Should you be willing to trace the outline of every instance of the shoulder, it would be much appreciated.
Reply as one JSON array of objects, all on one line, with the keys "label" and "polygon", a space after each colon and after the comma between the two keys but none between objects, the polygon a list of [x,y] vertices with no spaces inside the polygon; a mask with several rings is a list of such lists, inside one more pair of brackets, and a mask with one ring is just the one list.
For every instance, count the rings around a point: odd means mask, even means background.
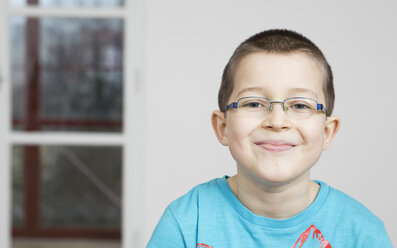
[{"label": "shoulder", "polygon": [[226,181],[225,177],[213,179],[205,183],[200,184],[191,189],[189,192],[173,201],[167,208],[174,214],[176,218],[185,216],[186,217],[196,213],[200,205],[205,205],[206,202],[210,202],[220,196],[222,193],[223,188]]},{"label": "shoulder", "polygon": [[350,216],[350,220],[354,221],[365,222],[369,224],[379,225],[383,225],[383,223],[378,217],[359,201],[343,192],[337,189],[330,187],[329,196],[329,200],[332,205],[338,205],[342,212],[345,216]]},{"label": "shoulder", "polygon": [[164,243],[168,247],[195,247],[197,242],[196,241],[199,213],[208,207],[206,203],[211,202],[216,202],[214,199],[222,193],[222,189],[227,183],[225,178],[218,178],[196,186],[184,195],[175,200],[167,207],[162,216],[154,231],[147,247],[163,247]]},{"label": "shoulder", "polygon": [[[383,221],[379,218],[365,206],[357,200],[343,192],[337,189],[330,187],[328,198],[329,208],[326,209],[334,209],[337,213],[337,229],[345,235],[349,233],[351,237],[355,237],[356,242],[363,244],[359,247],[378,247],[379,243],[390,243]],[[375,245],[373,246],[368,246],[368,244]],[[388,245],[383,247],[389,247]]]}]

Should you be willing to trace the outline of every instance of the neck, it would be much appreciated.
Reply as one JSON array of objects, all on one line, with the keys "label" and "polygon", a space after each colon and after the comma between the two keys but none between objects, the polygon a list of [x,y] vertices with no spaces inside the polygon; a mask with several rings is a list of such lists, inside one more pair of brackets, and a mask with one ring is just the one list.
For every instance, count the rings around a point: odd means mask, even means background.
[{"label": "neck", "polygon": [[319,190],[319,185],[311,180],[309,172],[287,183],[273,184],[267,184],[258,182],[247,177],[239,171],[238,174],[228,179],[228,182],[233,192],[238,198],[242,204],[255,214],[275,219],[286,219],[294,216],[306,209],[315,199]]}]

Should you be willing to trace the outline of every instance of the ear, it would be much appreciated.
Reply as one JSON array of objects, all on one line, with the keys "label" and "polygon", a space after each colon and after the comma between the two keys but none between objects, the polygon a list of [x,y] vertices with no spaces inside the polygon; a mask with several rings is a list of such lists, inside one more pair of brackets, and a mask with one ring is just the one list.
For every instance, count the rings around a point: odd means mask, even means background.
[{"label": "ear", "polygon": [[226,146],[228,145],[228,138],[226,125],[226,121],[225,114],[222,112],[217,110],[213,112],[211,118],[212,126],[214,130],[216,136],[220,143]]},{"label": "ear", "polygon": [[324,133],[324,141],[323,150],[325,150],[329,145],[332,141],[336,134],[339,129],[340,125],[340,120],[338,117],[334,116],[329,116],[328,118],[327,116],[326,123]]}]

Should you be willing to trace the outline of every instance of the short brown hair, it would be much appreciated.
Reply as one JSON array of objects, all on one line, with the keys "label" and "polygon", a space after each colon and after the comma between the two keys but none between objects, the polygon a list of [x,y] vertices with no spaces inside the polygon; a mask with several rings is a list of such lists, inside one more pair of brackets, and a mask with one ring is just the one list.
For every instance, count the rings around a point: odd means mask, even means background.
[{"label": "short brown hair", "polygon": [[283,29],[273,29],[258,33],[249,38],[239,45],[230,59],[223,72],[222,81],[218,96],[218,104],[221,111],[225,113],[228,102],[234,87],[234,75],[238,64],[242,58],[250,54],[260,52],[264,52],[284,54],[295,52],[302,52],[314,58],[320,65],[324,74],[324,80],[323,89],[325,97],[326,113],[327,117],[331,115],[333,110],[335,96],[333,84],[333,77],[331,68],[321,50],[310,40],[297,32]]}]

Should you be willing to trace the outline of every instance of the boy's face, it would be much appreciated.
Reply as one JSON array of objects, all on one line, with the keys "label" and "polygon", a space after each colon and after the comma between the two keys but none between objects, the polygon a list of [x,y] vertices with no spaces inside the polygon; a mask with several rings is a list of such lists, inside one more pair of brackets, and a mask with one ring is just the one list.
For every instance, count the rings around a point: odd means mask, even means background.
[{"label": "boy's face", "polygon": [[[272,110],[263,118],[247,116],[235,109],[229,110],[225,116],[220,111],[215,111],[212,117],[213,125],[218,138],[222,144],[229,146],[231,153],[238,165],[238,171],[253,179],[261,182],[274,184],[290,182],[295,179],[305,177],[309,178],[309,171],[319,158],[322,152],[332,140],[339,126],[339,120],[335,117],[327,117],[322,113],[317,113],[303,119],[297,119],[291,118],[283,111],[282,104],[274,104]],[[310,57],[302,53],[283,54],[255,53],[245,57],[241,60],[235,73],[234,82],[234,88],[228,103],[236,101],[241,97],[252,96],[266,97],[272,101],[281,101],[290,97],[306,97],[314,99],[323,104],[325,103],[325,99],[322,82],[324,77],[317,63]]]}]

